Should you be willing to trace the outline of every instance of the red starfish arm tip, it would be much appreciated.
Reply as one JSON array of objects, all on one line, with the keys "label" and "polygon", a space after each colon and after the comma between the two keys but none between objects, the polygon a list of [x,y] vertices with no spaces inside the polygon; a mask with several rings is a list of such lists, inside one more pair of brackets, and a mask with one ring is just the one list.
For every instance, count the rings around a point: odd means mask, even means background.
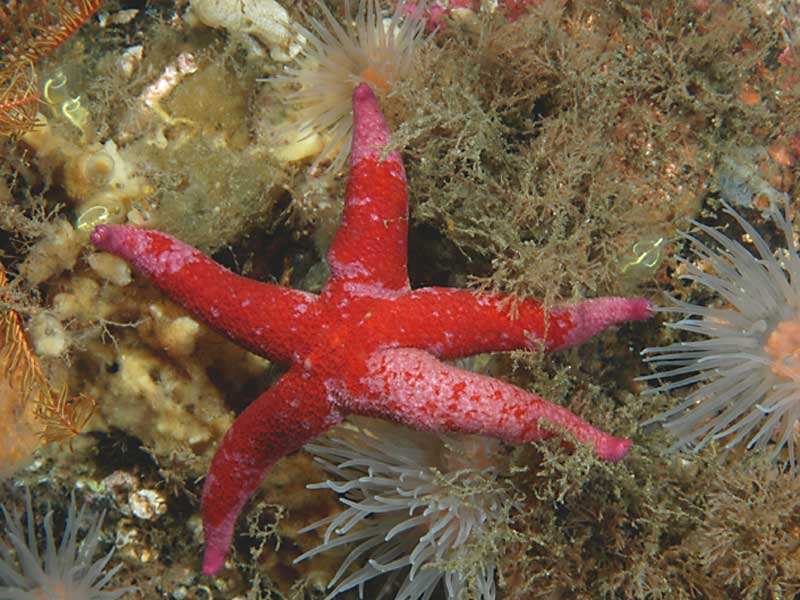
[{"label": "red starfish arm tip", "polygon": [[603,297],[584,301],[574,305],[553,309],[551,315],[555,321],[565,321],[569,324],[564,328],[561,339],[554,343],[553,349],[565,348],[581,344],[587,340],[610,326],[628,321],[640,321],[649,319],[652,315],[652,303],[644,298],[612,297]]},{"label": "red starfish arm tip", "polygon": [[169,296],[199,318],[247,348],[272,360],[287,363],[303,341],[313,334],[308,309],[318,299],[314,295],[245,278],[231,272],[209,258],[196,249],[166,234],[144,228],[121,225],[98,225],[89,238],[97,249],[113,254],[127,261]]},{"label": "red starfish arm tip", "polygon": [[510,296],[490,294],[478,294],[467,291],[447,288],[422,288],[406,294],[395,300],[392,307],[394,318],[404,324],[402,334],[396,334],[398,346],[422,348],[441,358],[450,359],[486,352],[521,349],[540,350],[552,350],[577,344],[613,324],[629,320],[638,320],[650,317],[649,302],[639,298],[602,298],[562,308],[555,308],[548,316],[540,303],[529,299],[516,301]]},{"label": "red starfish arm tip", "polygon": [[354,130],[350,161],[350,170],[342,219],[328,254],[331,276],[326,289],[332,289],[347,283],[371,286],[379,293],[404,291],[408,290],[407,258],[408,206],[406,176],[398,151],[390,151],[381,161],[381,154],[391,138],[376,97],[368,85],[360,84],[353,93]]},{"label": "red starfish arm tip", "polygon": [[581,443],[591,444],[597,456],[605,460],[614,461],[623,458],[632,442],[615,437],[593,427],[566,409],[510,384],[485,376],[449,366],[424,351],[402,348],[378,351],[368,360],[367,373],[360,381],[363,393],[353,395],[344,408],[353,413],[390,419],[418,429],[488,435],[512,443],[529,443],[547,438],[558,432],[566,433]]},{"label": "red starfish arm tip", "polygon": [[[354,125],[350,161],[351,169],[360,162],[368,159],[375,160],[379,159],[385,147],[390,143],[390,133],[376,96],[368,84],[362,82],[353,90],[352,99],[354,118]],[[402,170],[402,162],[398,151],[391,151],[386,155],[386,160],[399,165]]]},{"label": "red starfish arm tip", "polygon": [[341,421],[341,414],[329,403],[323,386],[290,370],[271,388],[260,396],[236,419],[217,449],[204,485],[202,507],[205,541],[203,568],[205,575],[212,575],[221,569],[232,540],[235,523],[243,507],[274,463]]}]

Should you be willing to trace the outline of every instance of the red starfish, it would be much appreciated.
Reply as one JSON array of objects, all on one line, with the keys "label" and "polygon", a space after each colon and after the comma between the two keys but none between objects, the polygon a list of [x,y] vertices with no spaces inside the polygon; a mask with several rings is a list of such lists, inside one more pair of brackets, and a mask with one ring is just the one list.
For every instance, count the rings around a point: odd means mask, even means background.
[{"label": "red starfish", "polygon": [[363,83],[353,93],[354,134],[343,219],[328,254],[331,276],[320,296],[247,279],[230,272],[195,249],[163,233],[131,226],[101,225],[92,233],[91,240],[98,249],[123,257],[173,299],[198,317],[251,351],[290,367],[280,380],[239,415],[217,449],[204,488],[202,506],[205,536],[204,573],[214,574],[222,567],[239,513],[273,463],[338,423],[349,413],[389,419],[418,429],[483,434],[514,443],[534,442],[563,431],[581,443],[592,443],[598,457],[616,461],[625,455],[631,442],[599,431],[564,408],[507,383],[450,366],[438,360],[519,348],[554,350],[579,344],[612,324],[650,317],[650,302],[637,298],[600,298],[546,311],[534,300],[519,301],[517,318],[508,316],[507,297],[447,288],[410,289],[407,272],[407,185],[399,153],[380,154],[389,141],[389,132],[373,92]]}]

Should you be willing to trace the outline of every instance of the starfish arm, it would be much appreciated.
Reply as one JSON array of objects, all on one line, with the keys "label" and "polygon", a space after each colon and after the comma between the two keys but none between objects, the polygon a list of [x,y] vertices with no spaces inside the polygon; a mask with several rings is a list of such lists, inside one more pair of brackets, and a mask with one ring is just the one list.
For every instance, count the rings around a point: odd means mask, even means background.
[{"label": "starfish arm", "polygon": [[387,418],[417,429],[488,435],[512,443],[528,443],[544,439],[560,432],[566,433],[579,442],[593,445],[596,455],[602,459],[616,461],[626,454],[630,441],[612,436],[593,427],[566,409],[510,384],[448,365],[424,351],[403,348],[378,351],[368,360],[367,373],[360,382],[363,394],[347,401],[346,410],[359,414]]},{"label": "starfish arm", "polygon": [[555,350],[579,344],[614,324],[632,320],[644,320],[651,316],[651,304],[643,298],[608,297],[589,300],[572,305],[554,308],[547,312],[540,303],[528,299],[515,302],[510,296],[477,293],[447,288],[423,288],[403,295],[392,303],[392,310],[397,312],[397,346],[422,348],[440,358],[451,359],[484,352],[523,349]]},{"label": "starfish arm", "polygon": [[350,159],[350,171],[342,219],[328,254],[331,275],[328,288],[350,284],[356,292],[370,293],[372,287],[377,294],[408,290],[407,258],[408,206],[406,178],[401,158],[397,151],[389,152],[381,161],[381,153],[388,144],[390,135],[376,97],[367,84],[359,84],[353,93],[354,133]]},{"label": "starfish arm", "polygon": [[205,542],[203,569],[207,576],[221,570],[232,539],[235,523],[243,507],[274,463],[291,452],[299,449],[306,443],[342,420],[340,413],[327,399],[325,391],[320,384],[293,371],[289,371],[271,388],[256,399],[234,422],[217,449],[204,485],[202,507]]},{"label": "starfish arm", "polygon": [[232,273],[194,248],[166,234],[142,228],[122,225],[99,225],[91,235],[91,240],[97,249],[122,257],[175,301],[183,306],[194,315],[250,350],[277,362],[287,363],[310,335],[309,308],[318,300],[315,295],[248,279]]}]

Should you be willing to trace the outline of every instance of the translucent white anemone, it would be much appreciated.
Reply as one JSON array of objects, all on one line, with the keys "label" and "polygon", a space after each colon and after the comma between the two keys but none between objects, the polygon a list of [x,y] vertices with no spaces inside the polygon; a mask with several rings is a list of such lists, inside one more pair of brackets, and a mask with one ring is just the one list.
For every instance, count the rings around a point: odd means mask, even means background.
[{"label": "translucent white anemone", "polygon": [[[329,599],[346,590],[357,588],[362,599],[365,584],[380,575],[393,574],[385,581],[382,596],[402,577],[395,600],[428,599],[443,582],[445,597],[456,600],[469,591],[469,597],[489,600],[495,597],[494,577],[497,536],[506,530],[511,503],[502,485],[496,481],[495,454],[498,442],[485,438],[460,436],[454,437],[414,431],[381,421],[359,420],[357,425],[345,424],[306,448],[335,479],[310,486],[317,489],[328,488],[340,495],[340,500],[347,508],[341,513],[310,525],[304,532],[326,525],[323,544],[297,558],[303,560],[342,545],[355,544],[329,584]],[[364,563],[357,570],[350,567]]]},{"label": "translucent white anemone", "polygon": [[113,546],[104,556],[93,562],[99,543],[99,538],[104,515],[92,515],[85,505],[77,512],[73,496],[70,502],[63,533],[59,544],[56,543],[53,527],[53,512],[49,511],[43,519],[44,547],[40,552],[30,494],[26,489],[25,527],[18,512],[11,512],[1,505],[5,523],[0,535],[0,600],[115,600],[134,589],[126,588],[109,591],[102,590],[112,579],[121,566],[117,566],[102,574],[114,552]]},{"label": "translucent white anemone", "polygon": [[419,2],[414,11],[406,11],[405,0],[398,1],[391,15],[385,18],[377,0],[360,0],[356,14],[352,12],[349,0],[344,1],[344,24],[338,21],[323,1],[317,0],[316,4],[323,16],[323,21],[309,17],[310,29],[298,27],[306,43],[295,64],[273,79],[274,83],[287,92],[287,100],[294,114],[289,116],[294,125],[281,128],[275,133],[280,137],[291,138],[290,143],[297,147],[309,148],[315,145],[307,143],[310,138],[320,138],[320,150],[312,169],[324,161],[332,161],[329,168],[339,170],[349,154],[353,124],[351,105],[352,92],[357,83],[366,82],[379,92],[388,92],[394,83],[408,73],[415,49],[423,39],[425,2]]},{"label": "translucent white anemone", "polygon": [[705,339],[681,341],[662,347],[646,348],[643,353],[658,372],[639,379],[665,381],[644,393],[671,392],[678,388],[692,386],[690,392],[680,404],[648,422],[661,422],[676,438],[669,451],[689,448],[697,450],[718,439],[727,450],[743,442],[749,448],[763,448],[770,444],[774,458],[787,447],[789,464],[796,468],[794,435],[800,413],[800,259],[794,235],[790,204],[787,200],[786,214],[772,206],[772,217],[785,241],[785,248],[772,249],[759,232],[737,212],[725,203],[724,211],[735,219],[754,251],[716,229],[693,221],[694,226],[714,243],[712,247],[694,235],[683,234],[690,244],[694,258],[679,258],[688,271],[682,278],[693,281],[719,296],[720,306],[702,306],[674,300],[674,305],[657,310],[686,315],[683,319],[667,326]]}]

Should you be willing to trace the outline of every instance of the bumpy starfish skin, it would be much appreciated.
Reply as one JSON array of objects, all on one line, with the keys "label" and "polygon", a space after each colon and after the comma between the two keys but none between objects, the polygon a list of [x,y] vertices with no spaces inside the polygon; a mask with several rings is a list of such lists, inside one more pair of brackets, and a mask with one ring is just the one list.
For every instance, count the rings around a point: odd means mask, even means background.
[{"label": "bumpy starfish skin", "polygon": [[379,158],[390,136],[375,96],[365,83],[352,94],[355,126],[343,219],[328,254],[331,276],[320,296],[246,279],[227,270],[193,248],[163,233],[129,226],[99,225],[90,238],[97,248],[123,258],[194,315],[253,352],[289,367],[281,379],[240,414],[218,447],[205,483],[202,504],[205,535],[204,573],[213,574],[222,568],[240,510],[274,463],[353,413],[390,419],[418,429],[485,434],[515,443],[535,442],[560,431],[583,443],[592,444],[598,457],[612,461],[623,457],[631,442],[599,431],[567,410],[508,383],[453,367],[439,361],[485,352],[524,348],[553,350],[579,344],[612,324],[650,317],[650,303],[638,298],[601,298],[546,311],[532,299],[519,302],[517,316],[511,319],[505,297],[445,288],[410,290],[407,272],[407,198],[405,172],[398,152],[389,152],[383,161]]}]

